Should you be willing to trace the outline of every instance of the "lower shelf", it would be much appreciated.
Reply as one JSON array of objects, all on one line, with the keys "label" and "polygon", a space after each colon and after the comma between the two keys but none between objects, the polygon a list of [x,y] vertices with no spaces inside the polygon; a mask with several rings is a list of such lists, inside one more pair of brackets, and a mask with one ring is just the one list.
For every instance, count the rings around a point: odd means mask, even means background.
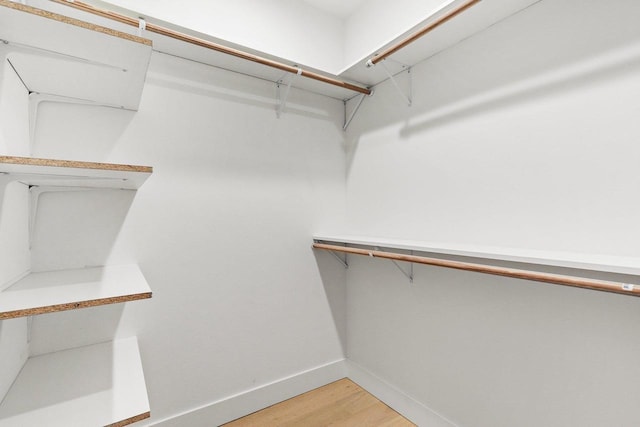
[{"label": "lower shelf", "polygon": [[150,410],[137,340],[133,337],[105,343],[57,352],[28,359],[25,365],[0,406],[0,427],[27,426],[124,426],[150,417]]},{"label": "lower shelf", "polygon": [[138,266],[134,265],[115,266],[36,273],[32,273],[0,293],[0,320],[47,313],[151,298],[152,292]]}]

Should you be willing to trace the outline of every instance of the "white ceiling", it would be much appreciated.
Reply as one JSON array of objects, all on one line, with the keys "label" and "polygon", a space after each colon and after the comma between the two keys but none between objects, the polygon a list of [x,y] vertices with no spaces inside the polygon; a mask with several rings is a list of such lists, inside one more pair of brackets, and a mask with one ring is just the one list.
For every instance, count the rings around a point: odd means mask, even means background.
[{"label": "white ceiling", "polygon": [[350,15],[362,4],[367,0],[302,0],[318,9],[319,9],[329,13],[342,19],[346,19]]}]

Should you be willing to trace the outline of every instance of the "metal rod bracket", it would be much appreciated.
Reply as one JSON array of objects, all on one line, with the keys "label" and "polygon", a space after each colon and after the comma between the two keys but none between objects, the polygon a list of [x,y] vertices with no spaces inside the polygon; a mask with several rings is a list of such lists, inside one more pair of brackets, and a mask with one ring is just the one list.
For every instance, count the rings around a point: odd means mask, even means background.
[{"label": "metal rod bracket", "polygon": [[138,23],[138,30],[137,34],[140,38],[143,34],[146,29],[146,22],[144,18],[140,17],[139,16]]},{"label": "metal rod bracket", "polygon": [[348,269],[349,267],[347,256],[347,254],[345,254],[345,256],[344,260],[335,252],[334,251],[330,251],[330,254],[339,262],[343,265],[345,269]]},{"label": "metal rod bracket", "polygon": [[407,72],[408,77],[409,81],[409,85],[408,94],[406,94],[401,88],[394,75],[390,71],[387,67],[384,62],[379,62],[381,63],[382,68],[385,72],[400,96],[407,105],[410,106],[412,105],[412,84],[411,67],[403,65],[403,67]]},{"label": "metal rod bracket", "polygon": [[[358,111],[364,100],[366,95],[365,94],[361,94],[358,99],[355,106],[347,118],[346,115],[346,108],[347,104],[346,101],[344,105],[345,111],[345,122],[343,126],[343,131],[346,131],[349,125],[355,116]],[[372,90],[370,95],[367,96],[371,96],[373,95],[373,91]]]},{"label": "metal rod bracket", "polygon": [[[280,118],[282,113],[284,110],[290,91],[293,80],[298,76],[302,74],[302,69],[298,67],[296,74],[287,73],[281,78],[276,82],[277,88],[277,101],[278,103],[276,111],[277,118]],[[285,94],[281,94],[281,88],[282,84],[286,86],[284,93]]]},{"label": "metal rod bracket", "polygon": [[391,260],[393,264],[397,267],[399,271],[409,279],[410,283],[413,283],[414,278],[413,275],[413,263],[409,263],[410,267],[409,272],[407,272],[399,265],[397,261],[393,260]]}]

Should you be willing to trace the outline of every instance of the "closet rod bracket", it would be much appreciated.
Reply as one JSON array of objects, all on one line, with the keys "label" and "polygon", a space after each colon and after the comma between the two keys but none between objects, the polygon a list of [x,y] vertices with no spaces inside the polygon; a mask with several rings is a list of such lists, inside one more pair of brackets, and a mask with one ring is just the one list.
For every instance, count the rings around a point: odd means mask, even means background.
[{"label": "closet rod bracket", "polygon": [[[349,269],[348,258],[348,254],[344,252],[344,259],[340,257],[336,251],[331,250],[327,252],[329,252],[345,269]],[[320,241],[314,240],[314,244],[321,243]]]},{"label": "closet rod bracket", "polygon": [[[280,118],[282,113],[284,110],[290,91],[293,80],[298,76],[302,75],[303,70],[297,66],[297,74],[287,73],[281,78],[276,82],[277,88],[277,103],[278,103],[276,112],[277,118]],[[284,94],[281,94],[281,86],[284,84],[285,88]]]},{"label": "closet rod bracket", "polygon": [[410,283],[414,283],[414,276],[413,263],[409,262],[409,272],[405,271],[399,264],[396,260],[391,260],[393,263],[404,276],[406,276]]},{"label": "closet rod bracket", "polygon": [[[396,260],[392,259],[389,259],[403,275],[408,278],[410,283],[413,283],[414,276],[413,271],[413,263],[409,261],[409,272],[405,271]],[[375,252],[379,252],[383,249],[379,248],[381,247],[375,246],[374,249]],[[373,252],[369,252],[369,257],[374,257],[374,253]],[[413,255],[413,251],[411,251],[411,255]]]},{"label": "closet rod bracket", "polygon": [[343,265],[345,269],[348,269],[349,267],[347,256],[347,254],[345,254],[345,256],[344,260],[335,252],[334,251],[330,251],[330,254],[339,262]]},{"label": "closet rod bracket", "polygon": [[366,96],[373,96],[374,92],[371,88],[371,91],[369,95],[363,94],[359,95],[356,104],[350,113],[347,118],[347,100],[344,101],[345,117],[345,121],[343,127],[343,131],[346,131],[351,122],[354,118],[361,106]]}]

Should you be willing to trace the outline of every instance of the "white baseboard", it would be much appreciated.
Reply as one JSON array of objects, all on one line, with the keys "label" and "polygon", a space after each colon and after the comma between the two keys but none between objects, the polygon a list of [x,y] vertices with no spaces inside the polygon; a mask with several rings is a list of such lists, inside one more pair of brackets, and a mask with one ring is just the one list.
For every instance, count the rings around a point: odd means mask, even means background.
[{"label": "white baseboard", "polygon": [[439,414],[375,375],[356,363],[351,361],[346,361],[347,367],[348,377],[354,382],[412,422],[421,427],[456,427],[455,424]]},{"label": "white baseboard", "polygon": [[149,425],[164,427],[206,427],[217,426],[231,421],[277,403],[343,378],[347,377],[347,362],[343,359],[296,374],[291,376],[203,406],[185,412],[166,419],[153,422]]},{"label": "white baseboard", "polygon": [[149,425],[164,427],[209,427],[223,424],[285,400],[346,377],[353,381],[393,409],[420,427],[456,427],[455,424],[354,362],[343,359],[299,373],[288,377],[190,410],[163,420],[153,421]]}]

